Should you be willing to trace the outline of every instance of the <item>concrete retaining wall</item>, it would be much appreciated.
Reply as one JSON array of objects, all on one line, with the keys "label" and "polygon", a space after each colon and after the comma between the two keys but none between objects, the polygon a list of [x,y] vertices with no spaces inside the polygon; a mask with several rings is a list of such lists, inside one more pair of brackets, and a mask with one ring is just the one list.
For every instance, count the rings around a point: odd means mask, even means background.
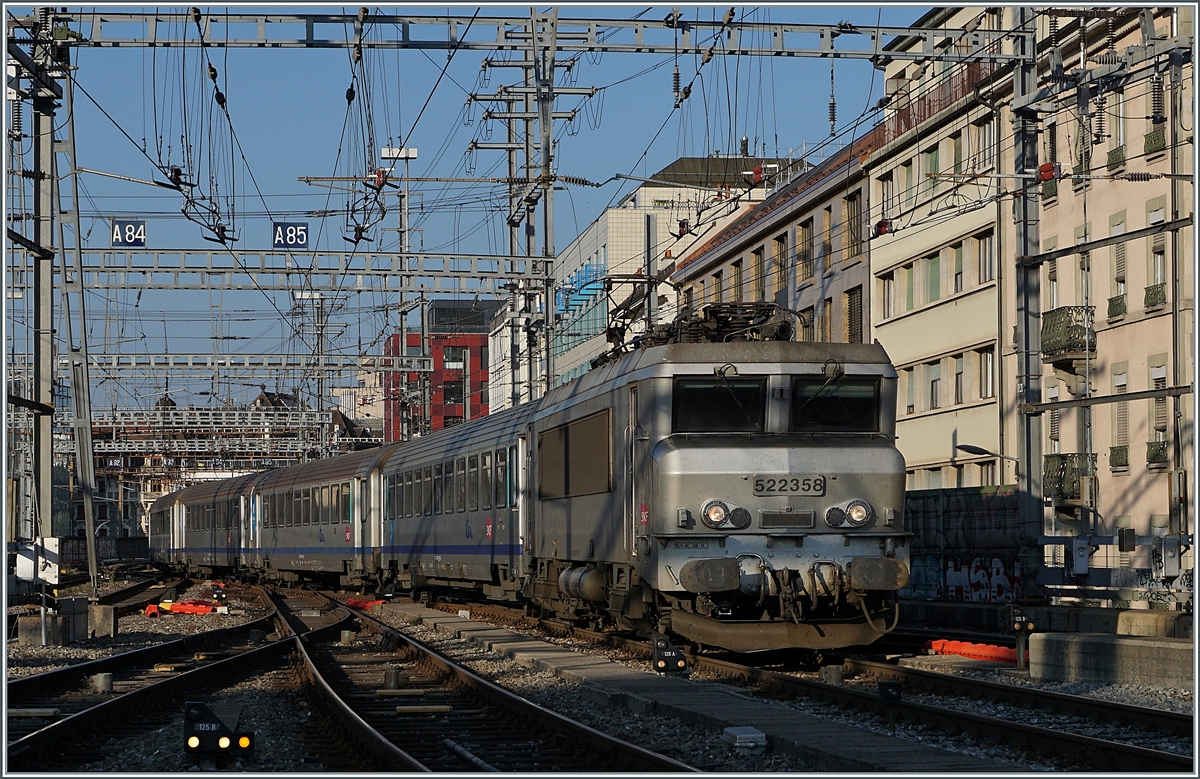
[{"label": "concrete retaining wall", "polygon": [[1140,684],[1189,688],[1193,686],[1194,645],[1191,640],[1179,638],[1146,638],[1097,634],[1035,633],[1029,637],[1030,677],[1038,681],[1087,681],[1115,684]]}]

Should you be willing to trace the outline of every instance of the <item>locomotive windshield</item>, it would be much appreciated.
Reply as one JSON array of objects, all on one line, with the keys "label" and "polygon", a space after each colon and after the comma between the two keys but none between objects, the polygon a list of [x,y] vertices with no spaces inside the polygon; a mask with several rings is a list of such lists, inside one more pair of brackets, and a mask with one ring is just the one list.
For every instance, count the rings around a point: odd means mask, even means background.
[{"label": "locomotive windshield", "polygon": [[715,377],[676,378],[674,385],[673,412],[673,431],[678,432],[760,432],[764,431],[766,387],[766,377]]},{"label": "locomotive windshield", "polygon": [[793,382],[790,430],[797,432],[878,432],[880,425],[880,384],[877,378],[842,378],[831,381],[816,377],[794,377]]}]

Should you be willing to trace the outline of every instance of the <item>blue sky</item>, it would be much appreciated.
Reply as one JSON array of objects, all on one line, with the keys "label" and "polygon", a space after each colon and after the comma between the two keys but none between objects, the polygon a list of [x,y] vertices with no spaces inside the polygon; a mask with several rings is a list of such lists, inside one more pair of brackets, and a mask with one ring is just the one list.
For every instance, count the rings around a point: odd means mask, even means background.
[{"label": "blue sky", "polygon": [[[449,177],[506,175],[505,156],[499,151],[466,152],[471,140],[504,140],[503,124],[494,121],[488,139],[478,105],[465,123],[467,91],[492,91],[519,78],[518,69],[492,69],[486,87],[481,81],[481,52],[459,51],[435,86],[447,60],[445,52],[367,50],[357,79],[347,50],[289,50],[207,49],[229,109],[236,145],[222,116],[212,114],[212,88],[199,47],[181,49],[74,49],[78,83],[115,121],[108,120],[84,94],[75,98],[79,166],[142,179],[164,179],[153,163],[183,164],[182,146],[192,146],[196,182],[203,192],[219,191],[222,215],[239,234],[238,249],[269,249],[271,218],[309,222],[316,247],[346,251],[346,217],[306,218],[304,212],[345,207],[346,196],[296,181],[298,177],[362,175],[364,126],[373,125],[377,147],[404,144],[419,149],[412,175]],[[581,56],[570,77],[574,86],[603,88],[594,98],[562,97],[558,110],[580,109],[572,134],[556,124],[557,172],[600,182],[616,174],[650,175],[678,157],[734,151],[743,134],[761,154],[780,154],[828,139],[829,62],[825,59],[718,57],[701,68],[691,99],[673,111],[672,56],[609,54]],[[288,310],[285,296],[255,292],[93,292],[89,295],[93,351],[162,352],[164,333],[173,352],[297,350],[275,309]],[[430,184],[413,201],[414,249],[506,253],[502,187]],[[84,179],[83,230],[89,247],[106,248],[111,217],[145,218],[150,248],[221,248],[203,240],[204,228],[181,217],[182,197],[170,191],[88,174]],[[738,6],[736,16],[753,21],[908,25],[921,16],[923,6]],[[863,117],[860,133],[870,129],[883,77],[865,61],[837,60],[835,72],[839,127]],[[573,186],[557,194],[555,244],[560,250],[632,185],[613,182],[599,189]],[[347,324],[337,348],[349,353],[374,350],[389,323],[380,312],[385,296],[370,294],[371,300],[347,301],[340,318]],[[663,18],[671,7],[560,5],[560,17]],[[391,201],[381,223],[368,231],[373,246],[396,247],[396,216]],[[381,7],[385,13],[471,17],[474,7]],[[727,7],[680,7],[684,20],[721,18]],[[270,13],[343,13],[343,8],[275,5]],[[154,386],[127,388],[123,405],[153,401]],[[527,17],[528,6],[482,8],[480,15]],[[678,57],[684,84],[697,74],[698,57]],[[391,25],[368,28],[368,38],[395,35]],[[242,398],[253,390],[232,386],[221,391]],[[346,89],[356,84],[356,100],[347,109]],[[227,11],[224,6],[201,9],[216,18]],[[253,13],[254,7],[229,7],[230,13]],[[183,400],[207,404],[207,396]]]}]

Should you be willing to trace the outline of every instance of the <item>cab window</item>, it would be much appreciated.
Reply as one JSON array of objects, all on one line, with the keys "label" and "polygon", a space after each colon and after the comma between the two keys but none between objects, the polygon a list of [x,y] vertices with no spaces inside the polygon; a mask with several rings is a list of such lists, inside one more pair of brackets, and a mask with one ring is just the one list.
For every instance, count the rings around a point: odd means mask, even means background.
[{"label": "cab window", "polygon": [[843,377],[834,381],[828,381],[822,377],[795,377],[792,384],[790,429],[795,432],[877,432],[880,428],[880,382],[878,378],[855,378]]},{"label": "cab window", "polygon": [[677,378],[674,383],[673,404],[673,432],[763,432],[765,419],[766,377],[728,377],[712,376]]}]

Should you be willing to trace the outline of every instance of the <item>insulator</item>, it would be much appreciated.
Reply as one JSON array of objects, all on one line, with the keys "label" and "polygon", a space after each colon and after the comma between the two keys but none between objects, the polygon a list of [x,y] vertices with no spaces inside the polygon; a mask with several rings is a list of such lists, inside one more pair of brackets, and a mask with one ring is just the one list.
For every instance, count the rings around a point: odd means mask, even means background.
[{"label": "insulator", "polygon": [[23,128],[23,102],[20,100],[15,100],[11,102],[11,122],[10,137],[14,140],[19,141],[21,137]]},{"label": "insulator", "polygon": [[1108,18],[1107,37],[1107,48],[1110,50],[1115,50],[1116,46],[1116,22],[1114,18]]},{"label": "insulator", "polygon": [[749,149],[749,140],[747,136],[743,135],[740,140],[740,150],[741,156],[746,157],[750,156]]},{"label": "insulator", "polygon": [[201,10],[197,7],[191,7],[190,10],[191,17],[196,25],[199,26],[201,21]]},{"label": "insulator", "polygon": [[830,128],[830,135],[834,135],[836,131],[837,110],[835,97],[831,94],[828,108]]},{"label": "insulator", "polygon": [[724,17],[723,26],[729,26],[733,22],[735,14],[735,8],[732,7],[727,10]]},{"label": "insulator", "polygon": [[215,94],[215,100],[219,107],[224,107],[226,104],[226,99],[222,92],[218,89]]},{"label": "insulator", "polygon": [[1059,24],[1057,15],[1052,14],[1049,18],[1049,33],[1051,46],[1056,48],[1058,45]]},{"label": "insulator", "polygon": [[216,68],[210,63],[207,66],[207,73],[210,79],[215,83],[218,77],[218,72]]},{"label": "insulator", "polygon": [[1125,180],[1135,182],[1146,182],[1154,179],[1159,178],[1159,174],[1155,174],[1141,171],[1127,173],[1123,177]]},{"label": "insulator", "polygon": [[1101,145],[1106,137],[1105,128],[1105,119],[1106,113],[1105,108],[1106,100],[1105,96],[1101,95],[1093,99],[1097,109],[1094,115],[1093,128],[1093,145]]},{"label": "insulator", "polygon": [[348,88],[345,94],[346,99],[348,103],[352,103],[355,98],[355,91],[352,85],[348,87]]},{"label": "insulator", "polygon": [[677,65],[676,64],[673,74],[673,94],[677,97],[679,96],[681,88],[681,76]]},{"label": "insulator", "polygon": [[358,13],[358,21],[361,22],[365,21],[369,14],[369,8],[364,6],[359,8]]},{"label": "insulator", "polygon": [[362,47],[360,43],[356,43],[353,48],[352,59],[355,64],[359,63],[362,58]]},{"label": "insulator", "polygon": [[1165,107],[1164,80],[1161,74],[1156,74],[1151,77],[1150,83],[1152,106],[1152,121],[1155,123],[1162,123],[1165,119]]}]

